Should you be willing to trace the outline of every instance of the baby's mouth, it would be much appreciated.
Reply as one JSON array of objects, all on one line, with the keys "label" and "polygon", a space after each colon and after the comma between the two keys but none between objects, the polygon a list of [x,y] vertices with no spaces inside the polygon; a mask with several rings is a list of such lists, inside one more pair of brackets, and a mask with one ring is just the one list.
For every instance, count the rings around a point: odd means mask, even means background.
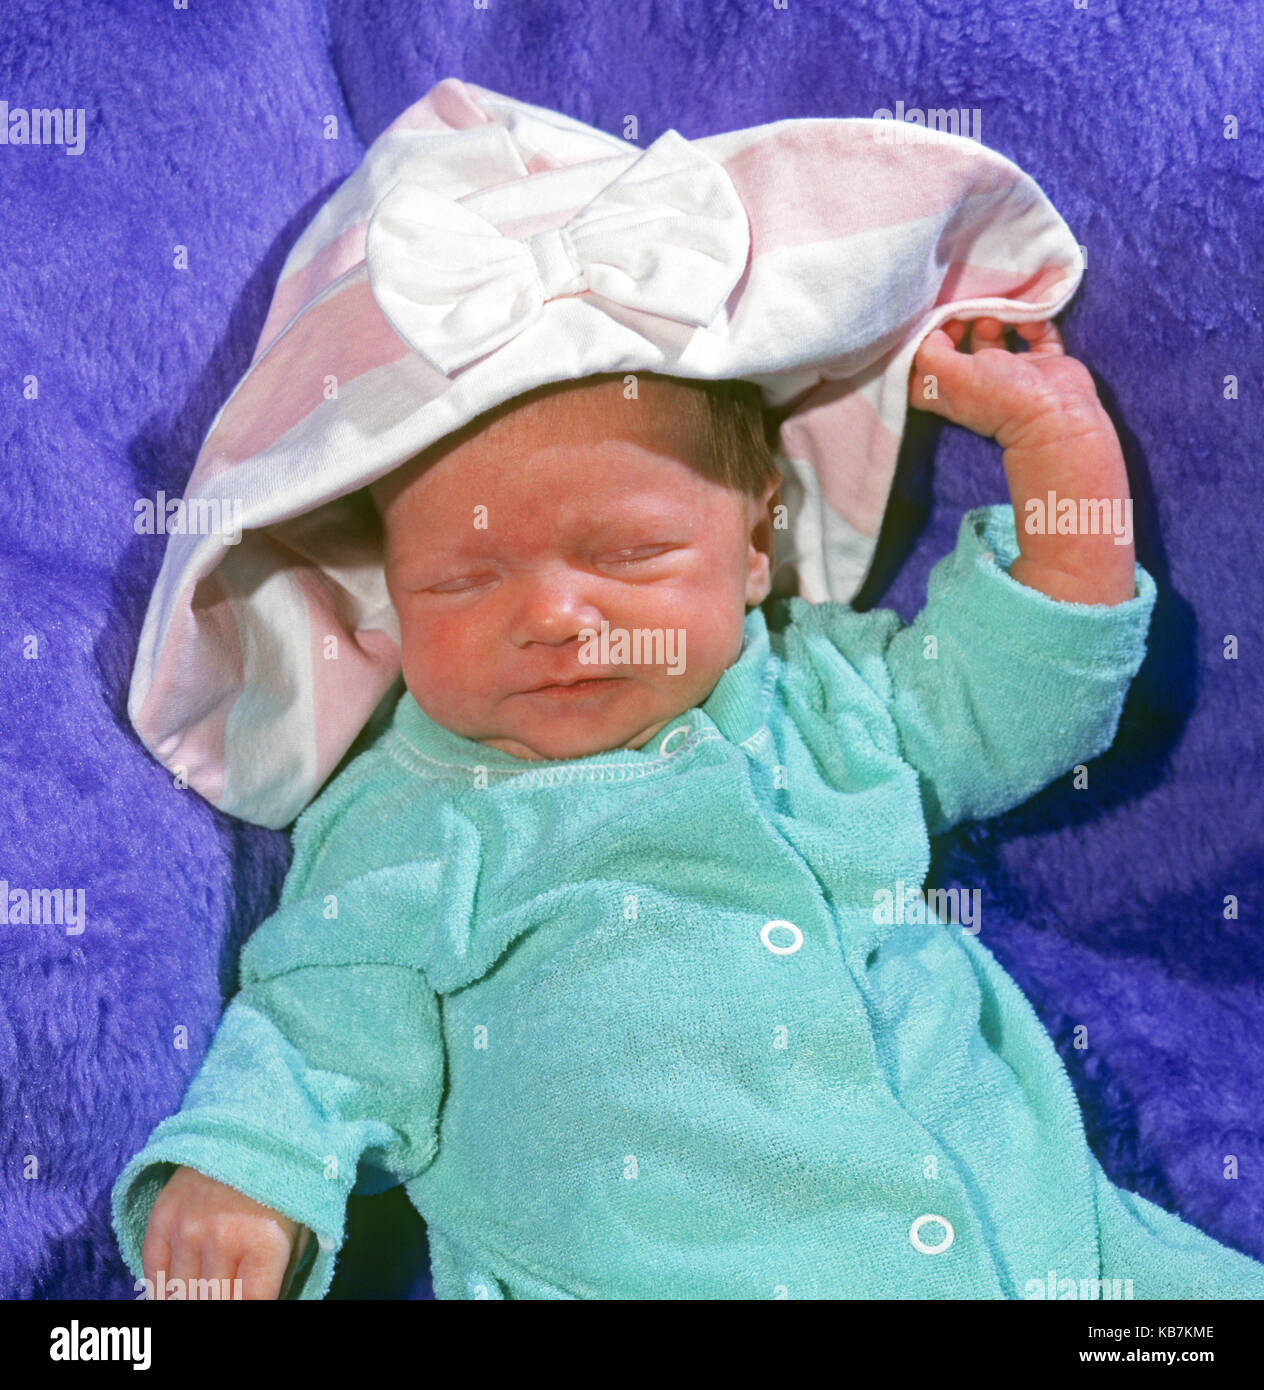
[{"label": "baby's mouth", "polygon": [[522,693],[552,696],[561,698],[601,692],[622,677],[596,677],[567,682],[551,682]]}]

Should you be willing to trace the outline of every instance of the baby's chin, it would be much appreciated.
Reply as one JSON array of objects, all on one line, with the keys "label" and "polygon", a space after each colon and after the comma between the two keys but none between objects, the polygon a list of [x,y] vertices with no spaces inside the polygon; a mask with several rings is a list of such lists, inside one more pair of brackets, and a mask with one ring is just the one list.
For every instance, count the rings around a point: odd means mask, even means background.
[{"label": "baby's chin", "polygon": [[485,729],[463,735],[481,744],[529,761],[556,761],[573,760],[615,750],[640,748],[680,713],[691,706],[687,704],[640,711],[604,711],[599,704],[618,701],[620,695],[614,694],[589,704],[583,696],[525,696],[542,708],[520,712],[493,732]]},{"label": "baby's chin", "polygon": [[643,728],[639,727],[628,733],[625,726],[604,728],[543,730],[535,728],[518,730],[512,735],[476,738],[474,741],[528,761],[567,761],[625,748],[638,748],[646,743],[675,716],[669,715]]}]

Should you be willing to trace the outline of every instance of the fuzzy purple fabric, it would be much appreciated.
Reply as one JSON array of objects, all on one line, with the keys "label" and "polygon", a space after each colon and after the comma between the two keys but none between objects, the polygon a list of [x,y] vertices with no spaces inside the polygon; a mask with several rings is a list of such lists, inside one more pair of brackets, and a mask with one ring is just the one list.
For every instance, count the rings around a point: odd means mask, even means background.
[{"label": "fuzzy purple fabric", "polygon": [[[1021,0],[963,6],[932,0],[857,0],[846,7],[750,0],[701,7],[688,0],[534,0],[480,10],[467,0],[142,6],[9,0],[0,16],[0,99],[17,108],[84,109],[84,150],[0,144],[3,551],[0,875],[11,887],[84,889],[86,928],[3,925],[4,1010],[0,1042],[0,1298],[134,1298],[108,1219],[111,1182],[161,1118],[176,1110],[217,1025],[243,939],[274,907],[289,856],[288,837],[228,819],[171,780],[132,733],[124,708],[132,658],[164,538],[134,534],[134,502],[181,490],[211,419],[249,362],[285,252],[375,135],[439,79],[454,75],[622,134],[634,114],[642,147],[671,126],[689,137],[791,117],[872,115],[883,106],[978,108],[981,138],[1036,177],[1087,249],[1087,278],[1063,325],[1070,350],[1092,368],[1124,441],[1135,496],[1139,557],[1160,585],[1148,657],[1131,691],[1117,741],[1077,791],[1068,776],[1001,819],[965,827],[937,843],[931,881],[982,890],[982,937],[1032,999],[1071,1071],[1092,1145],[1111,1177],[1255,1258],[1264,1258],[1264,965],[1257,906],[1264,892],[1260,629],[1264,584],[1254,573],[1260,331],[1261,23],[1259,8],[1233,2]],[[1008,497],[996,445],[920,416],[911,425],[877,567],[857,605],[917,612],[930,565],[950,548],[963,510]],[[350,1234],[331,1297],[430,1297],[423,1227],[399,1191],[351,1200]]]}]

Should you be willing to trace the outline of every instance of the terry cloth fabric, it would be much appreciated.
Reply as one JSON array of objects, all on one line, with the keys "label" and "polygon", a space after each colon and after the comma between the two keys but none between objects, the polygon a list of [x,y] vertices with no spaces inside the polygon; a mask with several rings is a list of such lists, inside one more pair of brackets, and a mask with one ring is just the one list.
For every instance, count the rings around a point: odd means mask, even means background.
[{"label": "terry cloth fabric", "polygon": [[397,621],[385,588],[379,527],[361,489],[486,410],[543,383],[614,371],[756,381],[768,407],[786,411],[777,450],[790,526],[776,533],[775,594],[848,601],[870,568],[906,419],[907,379],[919,343],[947,318],[998,315],[1017,323],[1056,315],[1077,288],[1082,264],[1076,240],[1035,182],[1010,161],[968,139],[872,119],[793,119],[689,141],[671,129],[643,150],[565,116],[447,78],[388,127],[298,240],[287,258],[250,368],[211,424],[176,515],[140,639],[129,696],[131,722],[157,758],[223,811],[270,827],[286,826],[313,797],[392,689],[401,669]]},{"label": "terry cloth fabric", "polygon": [[1112,743],[1125,691],[1143,656],[1155,584],[1138,565],[1133,599],[1113,607],[1056,602],[1005,572],[1018,550],[1010,506],[967,512],[954,551],[933,569],[924,611],[905,628],[896,614],[784,597],[748,612],[743,650],[703,704],[676,717],[652,743],[567,761],[525,762],[441,728],[405,692],[388,729],[341,772],[300,819],[281,905],[245,945],[236,995],[178,1114],[164,1120],[115,1183],[112,1214],[123,1255],[135,1275],[151,1205],[175,1163],[190,1164],[315,1231],[315,1261],[297,1297],[323,1298],[331,1281],[349,1193],[402,1183],[428,1227],[437,1298],[859,1298],[1264,1297],[1264,1267],[1111,1183],[1087,1146],[1074,1092],[1049,1036],[1011,979],[972,928],[880,909],[925,881],[929,833],[1005,810]]}]

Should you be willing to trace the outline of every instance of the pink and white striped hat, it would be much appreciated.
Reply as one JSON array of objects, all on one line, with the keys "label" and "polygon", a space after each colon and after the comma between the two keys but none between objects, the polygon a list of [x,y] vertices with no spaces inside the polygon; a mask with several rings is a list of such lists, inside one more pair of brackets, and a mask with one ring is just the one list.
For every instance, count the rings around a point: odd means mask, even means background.
[{"label": "pink and white striped hat", "polygon": [[792,119],[689,141],[671,129],[644,149],[561,115],[449,77],[387,128],[297,241],[286,261],[251,366],[211,424],[185,491],[184,520],[234,517],[234,525],[187,526],[170,537],[142,630],[128,701],[133,725],[158,759],[221,810],[267,827],[287,826],[318,791],[401,675],[398,624],[386,591],[378,530],[363,488],[490,407],[546,382],[621,371],[757,382],[769,407],[787,409],[777,451],[790,529],[777,533],[776,589],[813,600],[853,598],[869,567],[891,487],[915,351],[928,333],[951,317],[1040,321],[1058,312],[1076,290],[1082,268],[1077,242],[1039,187],[1012,162],[966,138],[904,127],[876,119]]}]

